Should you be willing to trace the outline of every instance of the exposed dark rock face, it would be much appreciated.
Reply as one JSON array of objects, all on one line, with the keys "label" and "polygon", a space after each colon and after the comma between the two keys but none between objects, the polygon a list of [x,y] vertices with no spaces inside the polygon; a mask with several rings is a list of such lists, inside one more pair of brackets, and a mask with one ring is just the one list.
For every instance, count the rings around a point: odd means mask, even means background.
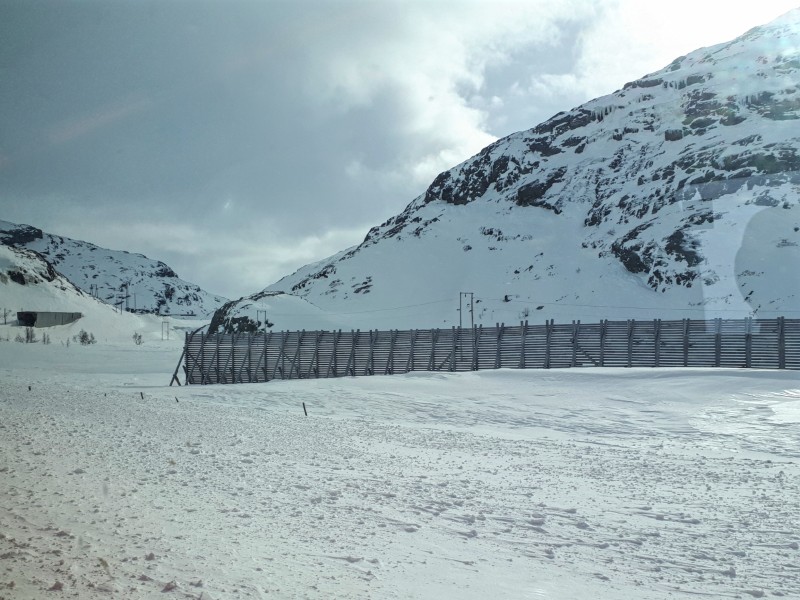
[{"label": "exposed dark rock face", "polygon": [[561,212],[557,205],[544,200],[545,195],[555,184],[563,181],[565,175],[567,171],[567,167],[561,167],[547,175],[544,181],[538,181],[526,184],[517,188],[516,203],[519,206],[538,206],[546,208],[558,214]]},{"label": "exposed dark rock face", "polygon": [[13,246],[23,246],[29,243],[43,238],[43,234],[42,230],[26,225],[13,228],[7,227],[0,227],[0,242],[6,245]]},{"label": "exposed dark rock face", "polygon": [[[223,333],[253,333],[271,328],[275,325],[268,320],[264,322],[256,320],[248,316],[237,316],[233,313],[239,306],[239,301],[229,301],[217,310],[214,314],[208,329],[208,334]],[[276,294],[270,293],[261,293],[249,297],[249,300],[256,301],[267,296]]]}]

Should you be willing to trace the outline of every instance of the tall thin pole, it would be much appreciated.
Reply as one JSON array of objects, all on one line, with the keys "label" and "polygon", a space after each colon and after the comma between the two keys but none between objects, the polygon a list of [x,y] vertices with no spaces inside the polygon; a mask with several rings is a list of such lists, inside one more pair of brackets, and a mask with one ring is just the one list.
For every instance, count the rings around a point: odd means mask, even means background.
[{"label": "tall thin pole", "polygon": [[[474,330],[474,292],[459,292],[459,333],[458,333],[460,343],[461,340],[461,332],[463,325],[463,301],[468,295],[469,297],[470,325],[470,329]],[[460,357],[463,358],[463,348],[459,342],[459,349]]]},{"label": "tall thin pole", "polygon": [[474,292],[459,292],[459,327],[463,327],[463,321],[462,317],[463,311],[463,304],[462,300],[469,296],[470,327],[474,327]]}]

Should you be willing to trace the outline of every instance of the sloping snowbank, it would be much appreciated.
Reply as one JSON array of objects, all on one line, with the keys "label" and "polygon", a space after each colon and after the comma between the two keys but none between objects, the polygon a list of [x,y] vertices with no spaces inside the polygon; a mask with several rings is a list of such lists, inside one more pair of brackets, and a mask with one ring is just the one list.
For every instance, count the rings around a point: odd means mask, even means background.
[{"label": "sloping snowbank", "polygon": [[59,582],[63,593],[83,598],[459,598],[646,599],[708,597],[800,596],[800,383],[796,372],[697,370],[620,370],[508,371],[293,381],[238,386],[166,387],[181,349],[154,344],[96,347],[11,344],[0,342],[0,597],[38,598]]}]

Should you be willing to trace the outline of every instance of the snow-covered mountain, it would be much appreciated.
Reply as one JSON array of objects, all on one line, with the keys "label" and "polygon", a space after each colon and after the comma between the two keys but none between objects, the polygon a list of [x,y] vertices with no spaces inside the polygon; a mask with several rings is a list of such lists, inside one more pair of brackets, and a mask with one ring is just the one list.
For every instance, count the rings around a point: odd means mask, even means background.
[{"label": "snow-covered mountain", "polygon": [[[13,341],[18,336],[25,336],[26,332],[17,319],[17,312],[46,312],[81,313],[81,317],[71,323],[34,330],[37,341],[44,341],[45,337],[54,344],[69,344],[82,330],[92,335],[99,345],[120,345],[126,348],[138,348],[140,344],[146,343],[145,350],[168,347],[179,348],[184,332],[196,329],[198,322],[194,319],[167,319],[168,331],[165,327],[165,317],[151,314],[133,314],[119,310],[81,290],[55,269],[43,255],[29,249],[0,244],[0,342]],[[138,341],[134,345],[133,334],[138,334]],[[63,358],[52,357],[57,363]]]},{"label": "snow-covered mountain", "polygon": [[[800,8],[766,25],[754,28],[731,42],[697,50],[613,93],[557,115],[534,128],[500,139],[473,157],[436,177],[428,189],[397,215],[370,230],[362,244],[287,276],[264,290],[298,296],[336,317],[343,326],[416,327],[459,324],[459,292],[474,292],[474,306],[462,295],[463,322],[538,320],[712,317],[800,315]],[[254,318],[259,295],[230,304],[216,320]]]},{"label": "snow-covered mountain", "polygon": [[0,221],[0,244],[31,250],[39,253],[53,265],[55,269],[83,291],[104,301],[131,311],[188,316],[206,317],[219,308],[227,299],[206,292],[198,286],[183,280],[167,265],[138,254],[105,249],[86,242],[49,234],[35,227]]}]

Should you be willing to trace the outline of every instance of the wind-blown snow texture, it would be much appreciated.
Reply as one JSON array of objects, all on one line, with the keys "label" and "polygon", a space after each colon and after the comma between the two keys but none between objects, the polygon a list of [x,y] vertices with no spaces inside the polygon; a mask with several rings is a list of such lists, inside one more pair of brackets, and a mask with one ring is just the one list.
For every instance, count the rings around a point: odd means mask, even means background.
[{"label": "wind-blown snow texture", "polygon": [[210,315],[225,302],[225,298],[212,295],[195,285],[180,279],[172,269],[162,262],[152,260],[140,254],[104,249],[87,242],[49,234],[35,227],[0,221],[0,244],[36,251],[60,273],[85,292],[91,294],[108,303],[143,312],[178,315],[194,314],[199,317]]},{"label": "wind-blown snow texture", "polygon": [[416,598],[465,599],[504,598],[656,600],[698,598],[800,598],[800,394],[795,373],[707,370],[633,370],[507,371],[296,381],[244,386],[165,387],[181,341],[89,346],[0,343],[0,598],[203,598]]},{"label": "wind-blown snow texture", "polygon": [[[532,129],[505,137],[439,177],[401,213],[370,231],[361,245],[303,269],[266,288],[298,296],[328,312],[343,314],[343,325],[395,327],[437,326],[459,323],[455,308],[460,290],[476,292],[475,317],[482,322],[579,318],[594,321],[604,318],[791,316],[800,313],[800,279],[796,274],[800,251],[800,15],[799,8],[728,43],[695,51],[613,93],[556,116]],[[227,319],[251,314],[253,297],[226,309]]]}]

